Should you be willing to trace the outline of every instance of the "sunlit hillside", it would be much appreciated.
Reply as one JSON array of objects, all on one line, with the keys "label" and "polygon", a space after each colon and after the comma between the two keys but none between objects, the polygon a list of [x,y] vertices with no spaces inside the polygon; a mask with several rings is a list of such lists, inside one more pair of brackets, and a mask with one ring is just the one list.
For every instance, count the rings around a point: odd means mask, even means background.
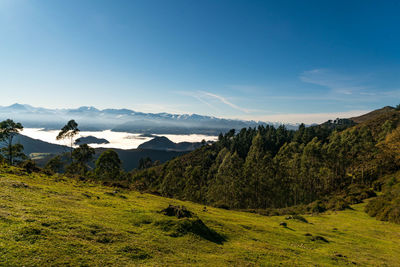
[{"label": "sunlit hillside", "polygon": [[[122,266],[198,265],[217,266],[269,266],[273,265],[296,266],[343,266],[348,265],[371,266],[396,266],[400,261],[400,225],[380,221],[368,216],[363,210],[366,203],[353,205],[351,210],[310,215],[289,217],[275,216],[270,217],[249,213],[219,209],[200,205],[117,188],[108,187],[64,177],[60,175],[48,176],[41,174],[28,174],[14,167],[1,167],[0,176],[0,266],[103,266],[107,265]],[[190,218],[179,218],[161,213],[169,204],[183,205],[194,215]]]}]

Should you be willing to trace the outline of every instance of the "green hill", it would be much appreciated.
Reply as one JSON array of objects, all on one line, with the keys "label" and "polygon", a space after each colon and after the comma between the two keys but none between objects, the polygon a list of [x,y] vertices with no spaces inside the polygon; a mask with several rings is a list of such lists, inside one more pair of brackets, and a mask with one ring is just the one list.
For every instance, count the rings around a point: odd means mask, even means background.
[{"label": "green hill", "polygon": [[[285,209],[292,207],[301,213],[311,210],[322,200],[322,209],[343,209],[349,204],[355,204],[370,194],[366,192],[382,177],[400,170],[400,160],[396,160],[400,138],[400,111],[390,107],[385,107],[362,116],[350,119],[339,119],[310,127],[300,126],[297,131],[289,130],[282,126],[276,128],[269,126],[244,129],[237,133],[233,130],[219,137],[217,142],[202,147],[192,152],[176,158],[158,166],[135,173],[133,179],[141,190],[157,191],[163,196],[176,198],[214,206],[233,209],[262,210],[267,214],[272,214],[269,209]],[[355,187],[364,189],[354,198],[347,194]]]},{"label": "green hill", "polygon": [[357,117],[355,117],[349,118],[352,120],[357,123],[361,123],[369,121],[376,119],[380,117],[385,117],[390,116],[397,113],[395,108],[390,106],[385,106],[387,107],[384,107],[362,115]]},{"label": "green hill", "polygon": [[[358,265],[365,266],[395,266],[400,260],[399,225],[378,221],[368,216],[363,210],[365,204],[353,205],[351,210],[304,216],[307,222],[294,219],[287,220],[280,216],[268,217],[250,213],[226,210],[209,207],[204,211],[202,205],[103,186],[97,184],[68,179],[62,176],[47,176],[39,174],[26,174],[17,168],[3,167],[0,172],[0,266],[103,266],[107,265],[122,266],[146,265],[151,266],[169,265],[192,266],[251,266],[255,265],[314,266]],[[186,218],[180,219],[164,215],[159,212],[170,204],[184,205],[195,214],[195,218]],[[287,227],[280,226],[280,222],[287,222]]]}]

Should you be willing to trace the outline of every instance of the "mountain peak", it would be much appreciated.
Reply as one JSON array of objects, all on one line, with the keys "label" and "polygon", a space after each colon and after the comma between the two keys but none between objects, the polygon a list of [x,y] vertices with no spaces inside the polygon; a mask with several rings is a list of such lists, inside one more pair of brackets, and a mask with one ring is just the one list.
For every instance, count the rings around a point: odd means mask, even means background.
[{"label": "mountain peak", "polygon": [[355,117],[349,118],[352,120],[357,123],[360,123],[371,120],[383,115],[391,113],[396,113],[396,109],[390,106],[385,106],[385,107],[378,109],[374,110],[370,112],[357,117]]},{"label": "mountain peak", "polygon": [[30,106],[22,104],[16,103],[13,104],[9,106],[8,107],[8,108],[17,109],[28,109],[26,108]]},{"label": "mountain peak", "polygon": [[82,106],[80,107],[76,110],[83,111],[99,111],[98,109],[92,106]]}]

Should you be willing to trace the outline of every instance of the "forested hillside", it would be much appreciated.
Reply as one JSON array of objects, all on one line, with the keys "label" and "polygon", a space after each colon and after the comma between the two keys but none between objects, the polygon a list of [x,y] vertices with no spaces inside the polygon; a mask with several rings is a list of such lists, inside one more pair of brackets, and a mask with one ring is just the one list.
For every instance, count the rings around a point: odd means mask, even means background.
[{"label": "forested hillside", "polygon": [[162,195],[227,208],[250,209],[284,208],[292,206],[303,206],[310,203],[305,209],[339,209],[373,195],[370,189],[379,178],[397,171],[400,165],[395,151],[398,140],[392,136],[399,132],[400,110],[390,107],[386,107],[358,118],[333,120],[320,125],[309,127],[301,125],[297,131],[288,130],[283,126],[276,128],[271,126],[243,129],[236,134],[233,130],[221,136],[216,143],[204,146],[193,152],[170,161],[162,165],[136,173],[133,178],[137,187],[143,190],[157,191]]}]

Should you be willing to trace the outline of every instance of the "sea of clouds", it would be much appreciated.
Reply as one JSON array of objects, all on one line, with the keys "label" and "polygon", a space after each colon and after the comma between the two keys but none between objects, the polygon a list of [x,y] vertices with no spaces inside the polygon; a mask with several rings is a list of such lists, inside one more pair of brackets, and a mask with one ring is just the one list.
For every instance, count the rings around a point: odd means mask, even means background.
[{"label": "sea of clouds", "polygon": [[[116,132],[109,130],[104,131],[83,131],[78,134],[76,138],[84,137],[89,136],[93,136],[97,138],[102,138],[107,140],[111,143],[107,144],[90,144],[90,146],[95,148],[102,147],[107,148],[130,149],[135,149],[141,144],[150,140],[154,137],[146,137],[139,134],[130,133],[124,132]],[[39,128],[24,128],[21,134],[22,134],[31,138],[38,139],[50,143],[69,146],[69,140],[55,140],[60,130],[47,130]],[[201,142],[203,139],[207,141],[213,141],[217,140],[217,136],[211,136],[196,134],[184,135],[160,134],[159,134],[153,136],[164,136],[176,143],[183,142]]]}]

